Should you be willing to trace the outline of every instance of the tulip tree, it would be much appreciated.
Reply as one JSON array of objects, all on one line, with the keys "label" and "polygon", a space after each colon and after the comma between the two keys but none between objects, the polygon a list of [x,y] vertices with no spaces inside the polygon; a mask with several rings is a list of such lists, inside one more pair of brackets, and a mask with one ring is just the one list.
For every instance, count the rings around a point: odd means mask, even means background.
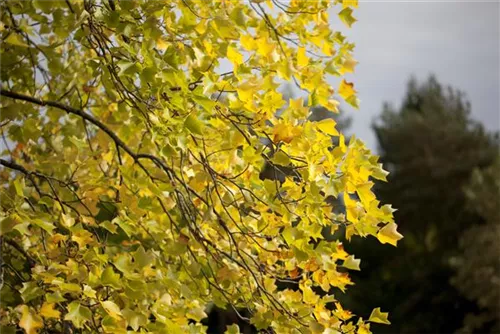
[{"label": "tulip tree", "polygon": [[[207,329],[202,323],[211,304],[233,311],[260,331],[279,333],[369,333],[370,322],[388,323],[387,314],[375,308],[371,315],[356,315],[342,308],[335,298],[352,284],[348,270],[359,270],[360,260],[347,253],[340,241],[325,237],[339,229],[348,238],[372,236],[395,246],[399,238],[390,205],[382,205],[371,190],[375,179],[384,181],[387,173],[360,140],[353,138],[347,144],[331,118],[315,122],[307,119],[312,106],[322,106],[336,113],[339,98],[357,108],[356,89],[343,75],[354,71],[353,44],[332,27],[353,25],[357,1],[202,1],[186,0],[164,1],[35,1],[2,1],[1,6],[1,126],[3,145],[0,177],[2,264],[1,317],[2,333],[21,328],[27,333],[48,332],[82,333],[109,332],[199,333]],[[277,88],[289,80],[307,95],[308,106],[300,99],[285,100]],[[258,177],[264,166],[291,171],[284,182]],[[237,334],[238,325],[231,325],[226,331]]]}]

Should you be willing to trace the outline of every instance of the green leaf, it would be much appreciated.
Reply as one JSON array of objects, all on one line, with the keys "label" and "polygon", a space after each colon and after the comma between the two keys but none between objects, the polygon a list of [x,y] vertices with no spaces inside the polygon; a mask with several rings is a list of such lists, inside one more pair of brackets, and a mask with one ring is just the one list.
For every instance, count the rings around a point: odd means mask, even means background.
[{"label": "green leaf", "polygon": [[162,148],[161,153],[166,157],[168,157],[175,156],[175,155],[177,152],[173,146],[169,143],[168,143]]},{"label": "green leaf", "polygon": [[144,326],[147,324],[147,317],[144,315],[140,313],[135,312],[129,309],[123,309],[121,312],[123,316],[127,322],[127,325],[131,327],[136,331],[138,331],[139,327]]},{"label": "green leaf", "polygon": [[107,220],[99,224],[99,226],[103,227],[103,228],[112,233],[115,234],[117,233],[117,225]]},{"label": "green leaf", "polygon": [[11,231],[20,221],[17,219],[15,219],[17,215],[10,215],[12,216],[4,217],[0,218],[1,219],[0,224],[0,236],[1,236]]},{"label": "green leaf", "polygon": [[118,75],[121,76],[127,73],[131,72],[131,70],[134,67],[135,63],[128,61],[122,60],[117,63],[117,64],[119,68],[119,72]]},{"label": "green leaf", "polygon": [[122,315],[121,311],[118,305],[112,301],[108,300],[104,301],[102,301],[101,304],[104,309],[109,315],[110,316],[115,319],[120,319]]},{"label": "green leaf", "polygon": [[225,332],[225,334],[240,334],[240,330],[238,325],[237,324],[233,324],[228,326]]},{"label": "green leaf", "polygon": [[58,303],[66,301],[66,300],[62,295],[60,291],[55,291],[54,293],[46,294],[46,301],[49,303]]},{"label": "green leaf", "polygon": [[19,197],[24,197],[24,188],[25,186],[24,179],[20,178],[16,179],[15,178],[14,182],[13,182],[16,193]]},{"label": "green leaf", "polygon": [[297,233],[297,229],[293,227],[286,227],[281,234],[284,239],[287,243],[288,245],[292,245],[293,244]]},{"label": "green leaf", "polygon": [[184,127],[188,129],[191,133],[199,135],[203,135],[203,124],[199,120],[194,113],[190,113],[192,114],[188,115],[184,122]]},{"label": "green leaf", "polygon": [[16,328],[15,326],[1,325],[0,326],[0,333],[7,334],[15,334],[16,332]]},{"label": "green leaf", "polygon": [[216,103],[217,102],[213,101],[205,96],[199,95],[193,95],[192,99],[193,99],[194,102],[201,106],[204,110],[208,112],[212,112],[214,107],[215,107]]},{"label": "green leaf", "polygon": [[281,151],[276,152],[272,158],[271,161],[277,165],[286,166],[290,164],[290,159],[287,154],[280,150]]},{"label": "green leaf", "polygon": [[353,10],[351,8],[347,7],[346,7],[338,14],[339,18],[349,27],[351,27],[351,25],[357,21],[352,15]]},{"label": "green leaf", "polygon": [[101,281],[104,286],[109,286],[114,288],[119,289],[123,286],[121,286],[120,275],[116,273],[115,273],[111,266],[107,266],[105,270],[103,272],[101,276]]},{"label": "green leaf", "polygon": [[82,328],[84,323],[92,319],[92,313],[90,309],[86,307],[81,305],[78,301],[72,301],[68,306],[68,312],[63,320],[71,321],[76,328]]},{"label": "green leaf", "polygon": [[55,228],[55,227],[52,222],[48,222],[42,219],[36,219],[32,220],[32,223],[36,225],[49,233],[53,233],[52,232]]},{"label": "green leaf", "polygon": [[141,268],[142,268],[151,264],[154,259],[153,255],[148,252],[147,253],[141,245],[133,254],[134,263],[136,264]]},{"label": "green leaf", "polygon": [[12,32],[4,41],[6,43],[17,46],[25,47],[29,47],[23,40],[21,36],[20,36],[16,33]]},{"label": "green leaf", "polygon": [[295,246],[291,246],[291,248],[293,251],[296,257],[299,262],[305,261],[309,259],[309,257],[308,253],[305,252]]},{"label": "green leaf", "polygon": [[36,283],[37,282],[25,282],[27,283],[23,283],[23,287],[19,290],[23,299],[25,303],[27,303],[32,300],[41,296],[45,293],[44,292]]},{"label": "green leaf", "polygon": [[54,9],[54,5],[57,5],[57,1],[41,0],[34,0],[33,3],[33,7],[44,12],[45,13],[50,13],[52,9],[53,11]]}]

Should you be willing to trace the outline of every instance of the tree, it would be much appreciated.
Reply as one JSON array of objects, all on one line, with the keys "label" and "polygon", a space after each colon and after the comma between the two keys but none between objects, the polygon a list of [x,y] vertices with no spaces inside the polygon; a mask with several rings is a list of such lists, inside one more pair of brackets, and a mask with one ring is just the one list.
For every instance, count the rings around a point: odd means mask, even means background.
[{"label": "tree", "polygon": [[[357,269],[360,261],[345,252],[339,240],[325,241],[320,231],[325,227],[333,229],[345,224],[348,235],[373,235],[394,246],[399,238],[389,205],[381,205],[371,190],[374,179],[385,180],[386,172],[359,139],[346,144],[332,119],[315,122],[307,120],[309,110],[300,99],[288,101],[288,108],[278,115],[276,111],[286,103],[277,89],[280,82],[291,80],[308,92],[309,106],[320,105],[336,112],[337,103],[327,77],[339,77],[338,94],[353,106],[358,106],[354,86],[341,77],[354,69],[353,44],[328,25],[330,1],[301,2],[255,1],[67,1],[2,1],[2,108],[1,123],[5,147],[1,162],[2,249],[5,272],[2,293],[2,331],[13,331],[17,325],[30,334],[40,331],[65,332],[123,332],[194,333],[206,330],[202,323],[209,305],[235,310],[240,319],[268,332],[369,332],[370,322],[388,323],[387,314],[375,309],[367,321],[343,309],[331,292],[351,285],[348,269]],[[283,182],[258,178],[264,164],[290,166],[295,172]],[[335,1],[336,19],[351,25],[356,1]],[[338,214],[323,200],[328,196],[342,196],[348,205],[346,215]],[[294,283],[295,289],[277,289],[282,281]],[[339,137],[339,145],[332,145],[331,136]],[[229,326],[228,333],[238,332],[237,326]]]},{"label": "tree", "polygon": [[[439,85],[436,78],[432,77],[421,85],[414,80],[410,81],[407,93],[400,108],[385,105],[381,116],[374,125],[380,149],[381,159],[390,173],[388,184],[378,184],[377,193],[383,201],[390,201],[398,209],[394,218],[399,222],[405,239],[396,252],[379,247],[373,243],[356,244],[349,249],[363,257],[365,266],[355,280],[364,282],[348,296],[353,303],[345,302],[348,306],[362,309],[367,306],[360,305],[359,298],[367,296],[363,303],[378,303],[383,307],[394,310],[391,315],[392,326],[386,330],[395,333],[449,333],[459,329],[466,314],[476,312],[479,307],[462,293],[462,289],[450,283],[455,271],[453,264],[462,253],[459,243],[467,229],[483,224],[484,218],[479,214],[481,209],[471,211],[467,204],[469,200],[462,189],[468,184],[474,169],[483,170],[492,164],[498,154],[498,142],[493,136],[485,132],[484,128],[470,117],[471,107],[461,92]],[[473,234],[465,233],[472,247],[479,247],[480,241],[470,239]],[[466,270],[479,270],[477,263]],[[492,253],[491,257],[498,257],[497,253]]]},{"label": "tree", "polygon": [[466,315],[460,332],[467,333],[476,332],[487,333],[500,333],[500,260],[499,256],[500,252],[500,210],[500,161],[498,157],[494,164],[484,170],[474,170],[471,179],[465,190],[468,201],[467,205],[470,210],[478,214],[485,220],[484,224],[470,227],[462,233],[459,243],[461,253],[454,259],[453,263],[456,268],[456,273],[452,279],[452,283],[464,296],[478,305],[479,310]]}]

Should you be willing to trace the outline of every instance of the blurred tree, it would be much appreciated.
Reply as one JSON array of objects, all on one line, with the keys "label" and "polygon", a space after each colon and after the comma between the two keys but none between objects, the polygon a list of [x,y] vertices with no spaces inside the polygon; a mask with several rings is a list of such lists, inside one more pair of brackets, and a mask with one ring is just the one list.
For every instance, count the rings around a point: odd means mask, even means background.
[{"label": "blurred tree", "polygon": [[[396,250],[377,246],[375,239],[361,242],[355,238],[346,248],[362,255],[361,270],[354,281],[362,281],[361,286],[351,289],[349,299],[360,309],[369,305],[378,304],[393,311],[390,319],[393,325],[383,330],[401,333],[451,333],[462,327],[462,319],[469,313],[479,311],[474,300],[479,300],[477,295],[470,296],[463,292],[463,287],[451,284],[450,279],[454,275],[453,260],[461,251],[459,244],[460,237],[471,245],[477,242],[471,240],[472,232],[463,234],[465,230],[483,223],[486,217],[468,208],[466,195],[463,190],[475,169],[482,170],[491,165],[498,153],[498,142],[470,117],[470,104],[464,98],[462,93],[450,88],[444,88],[432,77],[421,86],[414,79],[410,80],[406,96],[399,111],[386,104],[380,118],[375,122],[374,127],[379,143],[381,159],[389,172],[389,183],[376,188],[382,202],[391,202],[398,211],[394,213],[405,237]],[[462,268],[474,272],[473,261],[466,251],[465,260],[471,267]]]},{"label": "blurred tree", "polygon": [[453,277],[452,282],[467,299],[475,301],[480,308],[479,312],[467,314],[460,332],[464,333],[477,332],[486,333],[484,332],[500,333],[500,204],[500,156],[494,165],[484,170],[475,170],[470,183],[465,190],[470,210],[476,212],[485,219],[486,224],[472,227],[463,232],[460,241],[460,247],[462,254],[456,258],[454,263],[457,269],[457,274]]}]

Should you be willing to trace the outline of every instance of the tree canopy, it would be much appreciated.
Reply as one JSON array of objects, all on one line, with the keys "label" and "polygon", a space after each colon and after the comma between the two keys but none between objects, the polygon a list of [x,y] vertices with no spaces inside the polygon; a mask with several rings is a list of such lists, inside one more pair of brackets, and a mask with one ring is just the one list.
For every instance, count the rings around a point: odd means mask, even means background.
[{"label": "tree canopy", "polygon": [[[351,250],[364,259],[362,271],[354,277],[363,283],[346,297],[346,305],[359,310],[366,310],[372,302],[391,310],[392,325],[383,331],[395,333],[449,333],[463,329],[467,332],[489,333],[498,308],[495,301],[496,278],[500,273],[497,248],[498,216],[499,211],[497,167],[492,167],[499,153],[498,139],[472,118],[470,104],[462,92],[440,84],[434,76],[422,82],[410,80],[405,97],[399,106],[385,105],[381,115],[374,124],[382,162],[390,172],[387,183],[379,183],[375,189],[381,200],[388,201],[398,208],[394,215],[405,237],[404,241],[396,251],[382,247],[370,241],[353,243]],[[473,314],[481,314],[475,322],[463,319],[474,318]],[[471,177],[476,174],[484,176],[477,176],[471,186]]]},{"label": "tree canopy", "polygon": [[454,286],[468,299],[476,303],[478,308],[466,314],[460,332],[464,333],[477,332],[488,332],[493,333],[500,332],[500,282],[498,278],[500,274],[500,245],[498,241],[500,237],[500,155],[493,164],[487,168],[474,170],[469,183],[464,188],[467,199],[467,206],[469,210],[478,214],[484,220],[483,224],[473,225],[461,233],[459,241],[460,254],[453,258],[452,265],[456,268],[456,272],[451,281]]},{"label": "tree canopy", "polygon": [[[339,240],[326,240],[323,233],[344,226],[346,238],[373,236],[395,246],[400,238],[390,205],[379,203],[372,190],[375,180],[385,180],[387,175],[376,157],[354,136],[347,144],[332,118],[315,121],[307,120],[312,106],[321,106],[336,112],[339,97],[357,108],[356,89],[343,76],[354,71],[353,44],[339,31],[332,30],[329,20],[351,26],[357,0],[317,1],[201,1],[188,0],[166,1],[34,1],[5,1],[1,3],[1,127],[4,144],[0,190],[3,275],[1,320],[2,333],[21,328],[27,333],[48,332],[121,332],[202,333],[209,304],[232,310],[259,330],[280,333],[369,333],[370,322],[389,323],[387,315],[378,308],[360,318],[342,307],[335,296],[353,284],[348,270],[359,270],[360,260],[347,253]],[[277,87],[289,80],[307,93],[308,107],[299,99],[284,100]],[[265,164],[278,172],[283,165],[292,171],[283,182],[258,177]],[[344,200],[345,212],[338,213],[337,203],[324,201],[330,195]],[[230,326],[227,333],[238,333],[238,326]],[[293,288],[277,288],[288,281]]]}]

